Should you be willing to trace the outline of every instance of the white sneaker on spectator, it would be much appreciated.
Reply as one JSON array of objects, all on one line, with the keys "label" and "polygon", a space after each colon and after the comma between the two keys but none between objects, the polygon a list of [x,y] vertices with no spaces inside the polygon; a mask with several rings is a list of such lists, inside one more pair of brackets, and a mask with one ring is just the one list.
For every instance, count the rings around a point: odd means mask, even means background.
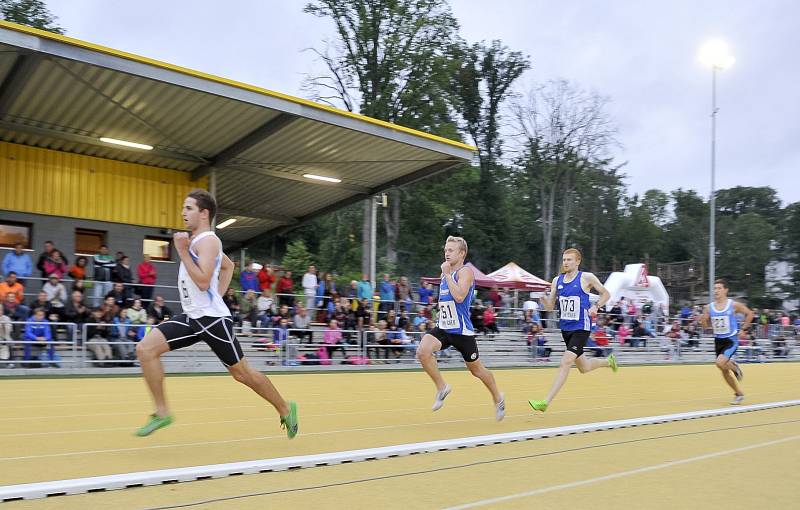
[{"label": "white sneaker on spectator", "polygon": [[732,405],[739,405],[744,399],[744,395],[735,395],[734,399],[729,403]]},{"label": "white sneaker on spectator", "polygon": [[445,388],[437,392],[436,399],[432,407],[432,410],[435,411],[439,410],[444,404],[444,399],[448,396],[451,391],[451,386],[446,384]]},{"label": "white sneaker on spectator", "polygon": [[498,422],[503,420],[505,415],[505,403],[504,394],[501,393],[501,400],[496,405],[496,421],[499,421]]}]

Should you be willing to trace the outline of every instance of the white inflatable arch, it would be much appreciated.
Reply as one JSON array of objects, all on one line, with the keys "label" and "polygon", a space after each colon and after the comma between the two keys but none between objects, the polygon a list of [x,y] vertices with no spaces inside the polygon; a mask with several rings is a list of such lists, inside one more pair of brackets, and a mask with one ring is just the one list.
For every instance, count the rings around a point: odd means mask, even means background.
[{"label": "white inflatable arch", "polygon": [[660,278],[653,276],[649,276],[645,264],[627,264],[623,272],[613,272],[603,284],[612,296],[605,309],[613,307],[623,296],[627,302],[633,301],[639,307],[650,300],[655,304],[663,305],[663,310],[669,310],[669,296]]}]

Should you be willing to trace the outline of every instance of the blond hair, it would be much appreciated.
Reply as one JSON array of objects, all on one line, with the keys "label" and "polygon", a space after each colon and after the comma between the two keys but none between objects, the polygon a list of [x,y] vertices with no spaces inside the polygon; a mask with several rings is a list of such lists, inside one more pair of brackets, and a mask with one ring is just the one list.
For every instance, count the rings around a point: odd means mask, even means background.
[{"label": "blond hair", "polygon": [[464,253],[466,257],[468,250],[468,246],[466,241],[463,237],[449,236],[448,237],[445,244],[450,243],[454,243],[458,244],[460,248]]},{"label": "blond hair", "polygon": [[568,254],[572,254],[576,256],[577,262],[581,263],[582,259],[582,255],[580,251],[578,249],[574,248],[569,248],[564,251],[564,255]]}]

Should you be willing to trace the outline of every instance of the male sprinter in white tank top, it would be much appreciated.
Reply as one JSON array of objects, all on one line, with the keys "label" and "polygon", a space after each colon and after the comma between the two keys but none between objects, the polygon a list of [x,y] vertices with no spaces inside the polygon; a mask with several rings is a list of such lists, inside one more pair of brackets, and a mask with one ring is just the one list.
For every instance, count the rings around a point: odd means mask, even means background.
[{"label": "male sprinter in white tank top", "polygon": [[285,401],[268,378],[249,365],[233,332],[233,320],[221,297],[227,291],[235,265],[222,251],[221,242],[210,227],[217,208],[214,197],[206,191],[200,189],[191,191],[183,203],[182,216],[190,235],[184,232],[174,233],[174,243],[181,260],[178,277],[178,289],[184,313],[170,318],[151,330],[137,345],[137,354],[143,374],[154,400],[156,409],[147,423],[136,432],[137,436],[145,436],[172,423],[173,419],[166,402],[164,390],[164,372],[160,358],[164,353],[204,341],[210,347],[236,380],[246,385],[275,407],[279,414],[281,425],[286,428],[288,437],[292,438],[298,433],[297,405],[293,402]]},{"label": "male sprinter in white tank top", "polygon": [[475,285],[473,271],[463,264],[468,250],[464,238],[449,236],[446,241],[444,249],[445,260],[441,267],[441,281],[439,293],[438,325],[429,333],[424,335],[417,349],[417,357],[425,370],[437,387],[437,393],[433,411],[440,409],[451,390],[450,386],[446,384],[438,368],[434,353],[452,346],[460,352],[470,373],[482,381],[491,394],[495,405],[495,419],[500,422],[505,416],[505,402],[503,394],[499,391],[493,375],[480,361],[474,330],[470,318],[470,307],[473,301]]}]

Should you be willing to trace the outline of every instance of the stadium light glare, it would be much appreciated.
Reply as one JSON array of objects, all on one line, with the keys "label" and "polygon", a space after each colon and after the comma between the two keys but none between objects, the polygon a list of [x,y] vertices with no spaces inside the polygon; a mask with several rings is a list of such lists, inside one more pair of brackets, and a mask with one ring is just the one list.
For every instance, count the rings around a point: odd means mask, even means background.
[{"label": "stadium light glare", "polygon": [[340,179],[331,177],[323,176],[312,174],[304,174],[303,177],[308,179],[317,180],[334,183],[340,183],[343,181]]},{"label": "stadium light glare", "polygon": [[726,69],[734,64],[735,59],[731,54],[728,46],[726,42],[720,39],[712,39],[703,44],[699,52],[699,60],[706,66],[719,69]]},{"label": "stadium light glare", "polygon": [[129,147],[134,148],[146,150],[152,150],[154,146],[139,143],[116,139],[107,137],[99,137],[100,141],[107,143]]},{"label": "stadium light glare", "polygon": [[237,219],[235,218],[229,218],[216,226],[216,229],[223,229],[231,225],[237,221]]}]

